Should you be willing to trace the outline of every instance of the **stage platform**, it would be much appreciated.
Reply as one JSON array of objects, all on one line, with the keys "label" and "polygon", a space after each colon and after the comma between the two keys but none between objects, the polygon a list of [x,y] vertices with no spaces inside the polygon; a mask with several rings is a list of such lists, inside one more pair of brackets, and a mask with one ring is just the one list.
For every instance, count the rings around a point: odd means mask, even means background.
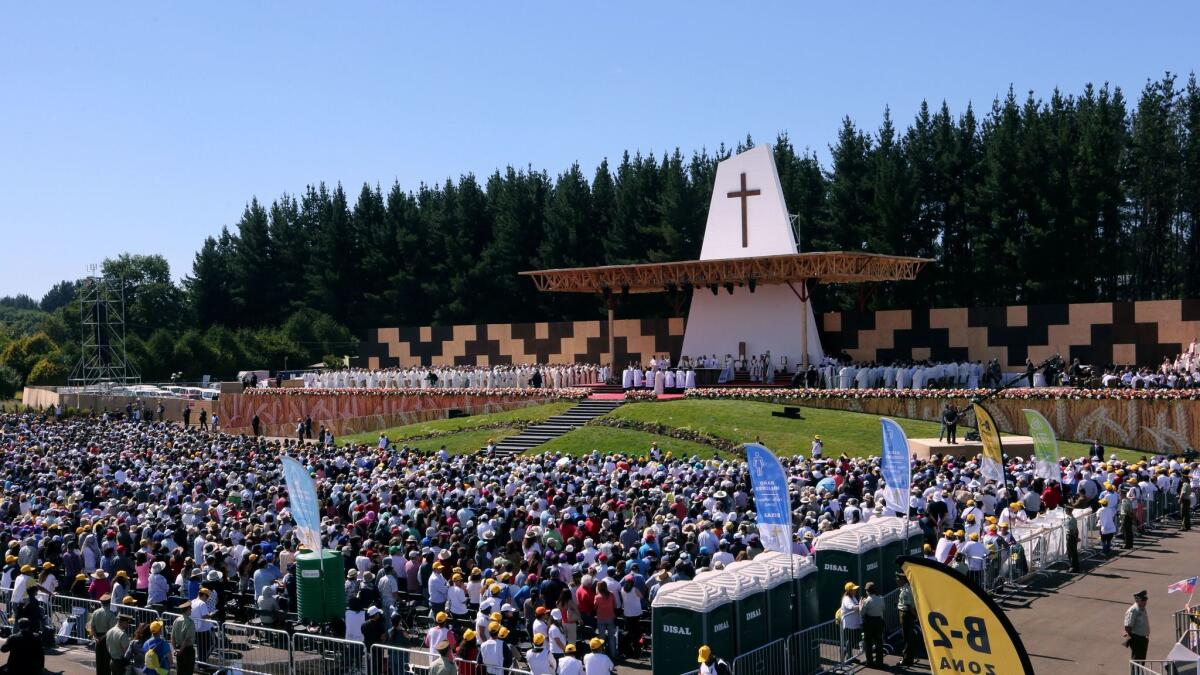
[{"label": "stage platform", "polygon": [[[983,449],[982,442],[961,440],[963,428],[960,427],[959,443],[953,445],[935,438],[915,439],[908,439],[909,450],[911,454],[918,459],[926,460],[936,454],[972,457],[981,453]],[[1034,443],[1032,437],[1024,436],[1002,435],[1002,442],[1004,453],[1009,456],[1019,456],[1028,457],[1034,453]]]}]

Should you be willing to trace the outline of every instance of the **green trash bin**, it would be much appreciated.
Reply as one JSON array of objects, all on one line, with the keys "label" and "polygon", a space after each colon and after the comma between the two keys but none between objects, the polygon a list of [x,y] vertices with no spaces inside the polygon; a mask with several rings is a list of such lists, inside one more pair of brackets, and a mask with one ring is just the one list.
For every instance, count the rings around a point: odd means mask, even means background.
[{"label": "green trash bin", "polygon": [[785,567],[769,565],[756,559],[736,562],[725,568],[726,572],[744,575],[760,581],[766,591],[767,605],[767,624],[766,643],[787,638],[794,632],[793,584],[790,571]]},{"label": "green trash bin", "polygon": [[680,675],[697,669],[697,652],[700,646],[708,644],[718,655],[732,655],[735,649],[734,604],[728,590],[719,586],[693,581],[670,582],[659,588],[652,603],[651,610],[652,638],[651,663],[653,675]]},{"label": "green trash bin", "polygon": [[840,606],[845,583],[851,581],[860,586],[867,581],[878,581],[879,567],[878,535],[868,523],[860,523],[829,532],[817,538],[814,558],[819,574],[818,593],[818,603],[819,615],[830,621]]},{"label": "green trash bin", "polygon": [[761,581],[730,573],[728,570],[717,570],[697,574],[693,581],[727,588],[734,605],[735,650],[734,656],[745,654],[766,644],[767,624],[767,591]]}]

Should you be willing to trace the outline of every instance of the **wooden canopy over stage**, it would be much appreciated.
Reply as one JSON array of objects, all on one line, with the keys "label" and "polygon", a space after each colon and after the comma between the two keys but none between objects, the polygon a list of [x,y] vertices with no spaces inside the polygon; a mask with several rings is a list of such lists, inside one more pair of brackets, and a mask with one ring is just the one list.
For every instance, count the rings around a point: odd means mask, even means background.
[{"label": "wooden canopy over stage", "polygon": [[724,259],[686,261],[530,271],[519,272],[523,276],[531,277],[539,291],[589,293],[648,293],[733,284],[755,283],[760,285],[812,281],[819,283],[845,283],[913,280],[930,259],[852,252],[819,252]]}]

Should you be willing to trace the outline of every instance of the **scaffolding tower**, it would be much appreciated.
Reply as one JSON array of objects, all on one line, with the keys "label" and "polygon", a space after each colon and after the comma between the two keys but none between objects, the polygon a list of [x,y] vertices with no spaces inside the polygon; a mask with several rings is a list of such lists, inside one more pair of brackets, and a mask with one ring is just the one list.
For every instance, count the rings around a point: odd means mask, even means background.
[{"label": "scaffolding tower", "polygon": [[74,386],[115,385],[125,385],[140,382],[140,374],[127,360],[125,334],[124,287],[123,280],[106,278],[96,274],[96,265],[90,265],[89,276],[83,280],[79,291],[81,332],[81,356],[69,380]]}]

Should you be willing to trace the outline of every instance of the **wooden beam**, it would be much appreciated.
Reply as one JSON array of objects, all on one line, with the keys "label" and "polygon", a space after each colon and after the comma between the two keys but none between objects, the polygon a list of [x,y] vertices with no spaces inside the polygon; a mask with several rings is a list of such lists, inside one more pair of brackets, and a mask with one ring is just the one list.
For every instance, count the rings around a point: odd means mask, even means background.
[{"label": "wooden beam", "polygon": [[851,252],[826,252],[716,260],[675,262],[532,271],[520,272],[522,276],[530,276],[539,292],[601,292],[607,287],[614,295],[628,286],[630,293],[665,292],[669,286],[705,287],[713,284],[744,283],[753,277],[757,284],[779,284],[810,279],[818,283],[854,283],[874,281],[905,281],[914,279],[930,259]]}]

